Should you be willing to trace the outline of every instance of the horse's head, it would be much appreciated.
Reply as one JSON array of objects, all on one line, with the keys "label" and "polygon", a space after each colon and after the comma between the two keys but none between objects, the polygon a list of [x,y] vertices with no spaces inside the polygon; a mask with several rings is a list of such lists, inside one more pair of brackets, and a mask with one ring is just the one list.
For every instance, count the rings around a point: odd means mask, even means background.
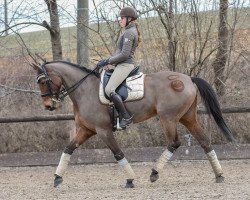
[{"label": "horse's head", "polygon": [[60,92],[63,87],[62,82],[62,78],[56,72],[51,69],[46,68],[46,62],[39,67],[37,67],[37,75],[36,80],[40,90],[42,99],[43,99],[43,103],[45,107],[45,109],[52,111],[56,109],[59,102],[60,102],[60,98],[59,96]]}]

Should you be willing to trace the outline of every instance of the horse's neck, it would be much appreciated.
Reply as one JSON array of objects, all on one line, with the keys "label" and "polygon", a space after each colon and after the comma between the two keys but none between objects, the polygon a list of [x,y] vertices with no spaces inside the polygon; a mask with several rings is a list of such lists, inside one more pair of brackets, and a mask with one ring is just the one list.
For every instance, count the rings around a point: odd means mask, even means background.
[{"label": "horse's neck", "polygon": [[87,75],[87,72],[82,71],[77,68],[74,67],[67,64],[61,63],[54,63],[52,67],[50,68],[53,70],[62,77],[64,86],[68,88],[69,87],[70,87],[86,75]]},{"label": "horse's neck", "polygon": [[[88,72],[82,71],[77,68],[76,68],[73,66],[72,66],[64,64],[60,65],[54,66],[54,70],[58,73],[59,73],[63,80],[63,85],[68,89],[74,85],[83,78],[88,75]],[[78,87],[70,96],[72,100],[75,98],[79,97],[80,93],[82,97],[83,92],[84,93],[91,93],[91,91],[95,91],[95,89],[94,89],[99,81],[97,80],[99,79],[92,75],[89,75]],[[79,89],[80,87],[80,91]]]}]

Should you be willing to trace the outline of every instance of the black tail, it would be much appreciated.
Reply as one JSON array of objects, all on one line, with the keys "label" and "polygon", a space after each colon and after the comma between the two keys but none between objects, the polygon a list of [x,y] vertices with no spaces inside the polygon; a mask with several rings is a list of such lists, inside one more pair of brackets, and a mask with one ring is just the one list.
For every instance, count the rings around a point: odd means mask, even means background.
[{"label": "black tail", "polygon": [[226,124],[222,116],[222,114],[219,103],[217,99],[216,94],[211,85],[204,80],[200,78],[195,77],[191,77],[191,79],[196,85],[197,86],[208,113],[212,115],[215,121],[226,137],[230,142],[235,142],[234,136]]}]

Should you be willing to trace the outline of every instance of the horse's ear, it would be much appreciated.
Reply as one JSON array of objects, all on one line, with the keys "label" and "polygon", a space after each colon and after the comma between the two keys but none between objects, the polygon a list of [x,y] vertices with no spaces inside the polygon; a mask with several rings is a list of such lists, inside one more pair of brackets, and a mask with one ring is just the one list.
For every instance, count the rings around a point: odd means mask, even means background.
[{"label": "horse's ear", "polygon": [[38,57],[40,59],[45,63],[47,61],[38,54],[36,52],[35,54],[37,58],[36,58],[32,57],[32,58],[34,62],[30,63],[32,62],[28,62],[28,63],[33,69],[37,71],[40,70],[42,71],[42,68],[40,67],[41,65],[37,60]]},{"label": "horse's ear", "polygon": [[41,56],[39,54],[35,53],[35,55],[45,63],[46,61],[47,63],[46,59],[45,59]]},{"label": "horse's ear", "polygon": [[42,70],[40,66],[37,64],[33,63],[29,63],[29,64],[34,70],[39,71],[37,70]]}]

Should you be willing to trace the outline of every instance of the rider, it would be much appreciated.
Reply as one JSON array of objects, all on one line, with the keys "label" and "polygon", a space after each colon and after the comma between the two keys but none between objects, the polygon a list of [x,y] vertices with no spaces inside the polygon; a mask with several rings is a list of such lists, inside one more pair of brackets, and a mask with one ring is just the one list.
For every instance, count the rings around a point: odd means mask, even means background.
[{"label": "rider", "polygon": [[115,65],[114,71],[105,89],[105,93],[110,97],[110,99],[118,110],[121,115],[122,119],[121,118],[120,124],[121,128],[125,128],[128,124],[132,123],[132,117],[127,111],[121,98],[115,91],[118,86],[123,82],[134,68],[134,53],[140,41],[140,33],[137,27],[137,23],[134,21],[139,17],[135,9],[131,7],[125,7],[121,9],[120,14],[121,19],[120,20],[120,25],[122,29],[121,33],[117,42],[117,48],[116,53],[107,59],[100,60],[97,65],[100,67],[103,67],[109,64]]}]

